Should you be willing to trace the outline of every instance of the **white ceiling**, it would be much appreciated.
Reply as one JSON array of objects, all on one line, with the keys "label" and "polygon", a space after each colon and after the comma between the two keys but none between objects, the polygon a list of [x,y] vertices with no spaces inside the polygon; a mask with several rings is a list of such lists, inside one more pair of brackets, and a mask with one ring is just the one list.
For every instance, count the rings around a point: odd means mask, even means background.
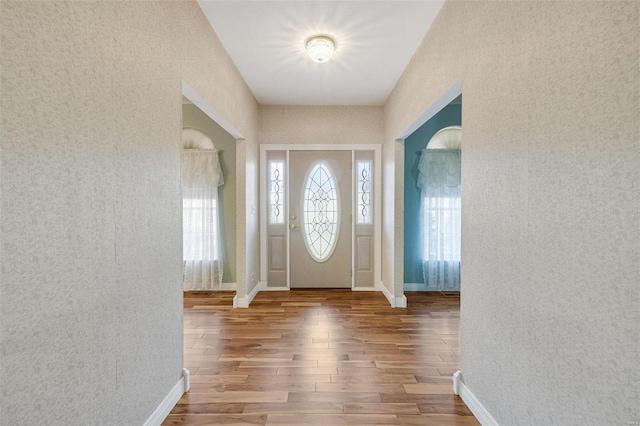
[{"label": "white ceiling", "polygon": [[[259,103],[267,105],[379,105],[384,103],[425,35],[444,2],[422,0],[400,1],[245,1],[199,0],[200,6]],[[329,62],[320,64],[309,60],[304,48],[304,41],[313,34],[326,34],[335,39],[337,46],[333,57]]]}]

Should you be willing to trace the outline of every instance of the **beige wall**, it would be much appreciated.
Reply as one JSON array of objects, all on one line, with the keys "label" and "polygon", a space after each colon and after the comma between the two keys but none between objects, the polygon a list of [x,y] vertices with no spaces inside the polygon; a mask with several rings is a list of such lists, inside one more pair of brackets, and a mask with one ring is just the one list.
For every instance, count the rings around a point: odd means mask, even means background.
[{"label": "beige wall", "polygon": [[199,130],[211,138],[219,152],[219,156],[224,178],[224,184],[220,186],[218,195],[220,204],[222,205],[221,231],[224,249],[224,260],[223,283],[235,283],[236,271],[236,141],[233,137],[195,105],[191,104],[183,105],[182,123],[183,127],[189,127]]},{"label": "beige wall", "polygon": [[383,144],[383,108],[379,106],[260,106],[259,119],[259,138],[261,144]]},{"label": "beige wall", "polygon": [[[237,184],[238,212],[257,200],[256,189],[257,141],[257,103],[195,2],[0,2],[2,35],[1,64],[1,221],[2,231],[0,299],[1,397],[2,424],[142,425],[180,378],[182,366],[182,319],[180,197],[181,79],[188,83],[247,138],[237,146],[238,176]],[[247,294],[246,276],[257,269],[257,216],[243,213],[238,218],[239,295]]]},{"label": "beige wall", "polygon": [[[639,2],[447,2],[385,105],[385,181],[401,185],[403,159],[393,139],[461,78],[463,82],[462,124],[464,129],[464,154],[462,159],[463,199],[461,366],[464,382],[501,425],[624,425],[640,421],[640,311],[639,262],[640,220],[638,194],[640,166],[639,125]],[[386,280],[393,276],[396,294],[401,291],[402,282],[393,271],[402,268],[401,257],[386,257]],[[386,217],[386,225],[396,234],[393,246],[385,247],[385,253],[402,251],[402,224]],[[386,202],[395,201],[395,217],[402,217],[402,197],[387,191]]]},{"label": "beige wall", "polygon": [[243,297],[258,283],[258,117],[261,143],[382,143],[385,176],[384,283],[398,296],[402,291],[402,145],[393,140],[459,79],[464,79],[463,233],[462,366],[465,383],[502,425],[603,425],[638,421],[640,334],[638,173],[639,14],[637,2],[549,3],[447,2],[383,109],[370,107],[259,107],[197,5],[193,2],[41,3],[1,1],[1,94],[0,189],[2,237],[0,287],[1,413],[6,424],[142,424],[179,379],[182,362],[180,227],[180,152],[181,78],[191,85],[247,139],[237,142],[237,212],[237,268],[238,296]]}]

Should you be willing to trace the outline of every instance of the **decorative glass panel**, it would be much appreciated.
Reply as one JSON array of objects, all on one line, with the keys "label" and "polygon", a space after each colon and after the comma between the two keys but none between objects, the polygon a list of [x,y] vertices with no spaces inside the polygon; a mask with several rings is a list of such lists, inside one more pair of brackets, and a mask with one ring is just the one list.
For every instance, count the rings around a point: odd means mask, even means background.
[{"label": "decorative glass panel", "polygon": [[371,161],[357,161],[357,224],[369,224],[373,223],[371,199]]},{"label": "decorative glass panel", "polygon": [[303,231],[305,243],[310,254],[316,261],[321,262],[328,260],[334,250],[339,230],[339,203],[338,190],[335,177],[328,165],[322,161],[311,166],[303,191]]},{"label": "decorative glass panel", "polygon": [[269,194],[270,198],[269,211],[270,209],[269,218],[269,224],[284,224],[284,175],[283,173],[284,163],[280,161],[274,161],[270,162],[269,179]]}]

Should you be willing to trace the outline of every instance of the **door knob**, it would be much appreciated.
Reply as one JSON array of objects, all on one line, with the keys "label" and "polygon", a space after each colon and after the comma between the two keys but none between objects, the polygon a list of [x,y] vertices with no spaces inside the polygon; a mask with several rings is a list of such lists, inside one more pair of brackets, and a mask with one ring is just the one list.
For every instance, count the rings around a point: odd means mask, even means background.
[{"label": "door knob", "polygon": [[290,217],[291,220],[296,220],[297,216],[295,214],[291,214]]},{"label": "door knob", "polygon": [[291,230],[295,230],[299,227],[295,224],[293,223],[291,225],[290,223],[290,228]]}]

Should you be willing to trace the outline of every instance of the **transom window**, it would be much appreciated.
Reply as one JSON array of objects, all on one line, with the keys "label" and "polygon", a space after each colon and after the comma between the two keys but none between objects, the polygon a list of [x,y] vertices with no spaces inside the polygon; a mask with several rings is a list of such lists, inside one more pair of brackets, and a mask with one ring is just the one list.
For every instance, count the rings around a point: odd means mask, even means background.
[{"label": "transom window", "polygon": [[311,165],[303,190],[303,233],[306,246],[312,258],[318,262],[323,262],[329,259],[333,252],[339,231],[339,204],[338,189],[334,175],[327,163],[321,161]]}]

